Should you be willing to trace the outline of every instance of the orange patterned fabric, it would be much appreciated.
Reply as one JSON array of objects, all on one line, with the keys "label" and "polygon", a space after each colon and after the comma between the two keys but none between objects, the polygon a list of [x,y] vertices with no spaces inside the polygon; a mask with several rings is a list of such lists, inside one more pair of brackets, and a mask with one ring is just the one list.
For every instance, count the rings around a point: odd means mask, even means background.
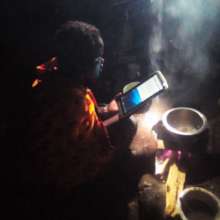
[{"label": "orange patterned fabric", "polygon": [[30,172],[26,177],[36,176],[37,181],[61,188],[71,188],[89,180],[94,177],[103,170],[108,161],[110,160],[112,152],[107,133],[102,123],[99,119],[96,113],[96,100],[90,89],[82,87],[74,87],[72,83],[58,74],[54,74],[51,78],[44,81],[33,89],[33,101],[32,105],[33,109],[31,113],[31,125],[29,131],[30,142],[29,145],[29,154],[31,165],[28,165]]}]

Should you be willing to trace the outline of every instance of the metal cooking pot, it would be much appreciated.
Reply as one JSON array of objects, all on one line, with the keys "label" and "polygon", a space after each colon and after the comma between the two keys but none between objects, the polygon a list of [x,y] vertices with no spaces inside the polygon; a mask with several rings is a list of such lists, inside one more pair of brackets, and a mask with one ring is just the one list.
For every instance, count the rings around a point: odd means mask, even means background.
[{"label": "metal cooking pot", "polygon": [[204,188],[198,187],[190,187],[185,189],[184,189],[179,196],[177,202],[177,212],[182,220],[213,220],[220,220],[220,201],[218,197],[215,194]]},{"label": "metal cooking pot", "polygon": [[207,120],[204,114],[197,110],[192,108],[184,107],[176,107],[178,108],[173,108],[169,110],[164,113],[161,120],[156,127],[156,131],[159,137],[164,141],[166,146],[170,148],[179,149],[191,152],[205,152],[207,149],[208,141],[209,137],[208,132],[208,125]]},{"label": "metal cooking pot", "polygon": [[202,113],[195,109],[186,107],[176,107],[178,108],[173,108],[169,110],[164,114],[162,118],[162,122],[165,128],[170,132],[177,135],[184,136],[192,136],[197,135],[203,132],[207,127],[207,121],[206,117]]}]

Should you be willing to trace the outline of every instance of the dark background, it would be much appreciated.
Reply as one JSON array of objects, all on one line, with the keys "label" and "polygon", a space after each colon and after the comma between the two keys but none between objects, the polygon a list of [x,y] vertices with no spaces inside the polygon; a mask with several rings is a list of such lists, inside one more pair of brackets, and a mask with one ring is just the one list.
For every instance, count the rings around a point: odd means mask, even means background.
[{"label": "dark background", "polygon": [[[45,1],[41,0],[39,1],[23,1],[15,2],[9,1],[4,3],[1,9],[2,18],[1,39],[1,45],[3,54],[2,63],[2,76],[7,85],[4,86],[4,90],[8,88],[8,84],[16,84],[9,87],[17,86],[17,83],[22,84],[29,79],[36,65],[46,61],[53,55],[53,36],[56,29],[61,24],[67,20],[81,20],[86,21],[95,25],[100,29],[104,39],[105,45],[105,60],[104,79],[108,79],[113,82],[118,80],[117,76],[117,72],[124,72],[119,75],[119,81],[125,81],[108,92],[108,98],[100,97],[102,100],[107,99],[126,82],[126,78],[127,66],[129,62],[139,62],[147,72],[146,66],[148,61],[144,54],[144,45],[147,40],[147,34],[150,28],[148,9],[148,4],[144,1],[102,1],[98,0],[90,1],[86,0],[78,1]],[[130,29],[126,31],[126,24],[130,24]],[[128,34],[132,37],[127,37]]]},{"label": "dark background", "polygon": [[[155,70],[151,65],[148,50],[148,42],[155,19],[151,11],[151,0],[64,0],[60,1],[56,0],[24,0],[20,1],[7,1],[1,2],[0,15],[1,13],[0,51],[1,57],[0,62],[1,72],[0,70],[1,84],[0,89],[1,107],[0,111],[1,115],[1,120],[0,129],[2,153],[4,165],[4,174],[10,177],[9,190],[6,191],[7,195],[7,201],[14,197],[10,193],[16,178],[13,160],[16,161],[16,154],[21,151],[22,141],[25,141],[22,131],[26,124],[26,116],[30,108],[29,97],[29,89],[35,66],[48,60],[53,55],[53,36],[56,30],[61,24],[67,20],[81,20],[86,21],[95,25],[100,29],[104,39],[105,45],[105,63],[103,75],[100,81],[100,84],[95,92],[98,100],[101,102],[107,102],[127,83]],[[177,94],[178,89],[171,89],[170,95],[173,99],[173,106],[185,105],[195,107],[203,112],[211,119],[219,115],[219,109],[218,100],[220,96],[220,45],[219,41],[220,37],[219,21],[216,25],[209,43],[208,51],[211,62],[210,68],[205,81],[199,82],[195,79],[197,90],[190,93],[192,84],[187,84],[181,95]],[[166,20],[164,28],[167,36],[176,34],[173,28],[177,24],[173,21]],[[129,64],[138,64],[140,68],[140,75],[136,75],[129,70]],[[184,68],[180,67],[176,78],[179,82],[184,81]],[[168,56],[173,54],[175,50],[171,46],[168,54],[161,54],[162,64],[163,62],[163,57]],[[162,65],[161,67],[165,72],[169,73],[168,69]],[[178,83],[172,83],[172,86],[178,88]],[[209,27],[204,27],[204,31],[209,31]]]},{"label": "dark background", "polygon": [[[58,26],[67,20],[74,20],[76,19],[86,21],[95,25],[100,29],[104,39],[105,45],[105,62],[104,71],[102,79],[102,92],[97,95],[99,100],[104,102],[110,99],[126,83],[135,79],[135,73],[130,73],[129,64],[138,64],[140,73],[144,74],[152,72],[156,68],[150,64],[151,57],[148,52],[150,35],[153,27],[157,21],[152,11],[152,1],[148,0],[139,0],[135,1],[125,0],[95,0],[91,1],[87,0],[79,0],[49,1],[51,0],[27,1],[23,0],[21,1],[4,1],[1,5],[1,58],[1,72],[2,84],[1,88],[4,95],[16,96],[17,87],[21,89],[30,79],[36,65],[46,61],[53,55],[53,36]],[[210,83],[219,79],[219,54],[220,49],[219,38],[220,34],[218,18],[217,16],[214,28],[211,29],[208,25],[204,26],[202,35],[198,35],[198,39],[210,31],[212,32],[208,48],[208,53],[212,64],[205,82]],[[168,17],[164,19],[163,31],[164,37],[167,41],[176,35],[176,30],[179,22]],[[158,57],[160,64],[160,69],[169,75],[172,69],[164,65],[167,56],[174,56],[177,60],[175,48],[171,45],[167,44],[169,48]],[[177,77],[179,81],[183,80],[186,67],[180,65],[174,70],[179,72]],[[189,99],[188,95],[185,99]]]}]

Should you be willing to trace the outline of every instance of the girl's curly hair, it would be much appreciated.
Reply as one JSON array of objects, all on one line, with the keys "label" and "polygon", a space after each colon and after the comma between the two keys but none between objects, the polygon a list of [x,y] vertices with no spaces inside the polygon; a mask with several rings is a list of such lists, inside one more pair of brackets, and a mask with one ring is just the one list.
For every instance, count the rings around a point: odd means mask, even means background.
[{"label": "girl's curly hair", "polygon": [[65,74],[71,74],[75,73],[79,74],[83,73],[84,74],[88,74],[92,71],[95,66],[95,62],[94,62],[96,58],[103,55],[104,45],[99,29],[92,25],[81,21],[68,21],[62,25],[56,32],[55,39],[55,48],[59,63],[61,71]]}]

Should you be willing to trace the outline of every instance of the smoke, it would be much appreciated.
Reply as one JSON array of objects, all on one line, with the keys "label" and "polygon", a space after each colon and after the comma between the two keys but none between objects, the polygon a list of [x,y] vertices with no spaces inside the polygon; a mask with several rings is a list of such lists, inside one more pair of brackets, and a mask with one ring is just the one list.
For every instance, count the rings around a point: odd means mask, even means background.
[{"label": "smoke", "polygon": [[182,94],[188,87],[188,95],[185,91],[185,96],[189,96],[192,92],[193,89],[196,90],[200,84],[208,75],[210,68],[209,43],[217,25],[218,18],[217,17],[220,10],[220,0],[214,0],[151,0],[152,24],[151,34],[149,44],[149,53],[151,65],[151,69],[155,70],[159,69],[163,71],[168,79],[170,86],[170,88]]},{"label": "smoke", "polygon": [[161,69],[160,66],[160,56],[163,49],[163,43],[162,32],[163,26],[162,28],[163,22],[163,0],[158,0],[153,2],[152,9],[152,13],[154,17],[153,22],[151,33],[151,36],[149,42],[149,48],[150,58],[152,69],[159,70],[157,69]]}]

